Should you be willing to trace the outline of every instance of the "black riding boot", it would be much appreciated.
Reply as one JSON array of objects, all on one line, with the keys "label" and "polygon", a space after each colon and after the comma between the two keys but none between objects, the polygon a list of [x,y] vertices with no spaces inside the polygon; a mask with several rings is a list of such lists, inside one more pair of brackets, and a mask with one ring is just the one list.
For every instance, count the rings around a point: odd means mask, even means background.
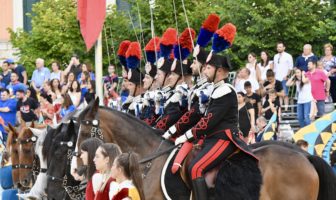
[{"label": "black riding boot", "polygon": [[208,200],[208,191],[207,186],[205,180],[205,178],[201,177],[202,178],[198,178],[192,181],[193,191],[193,193],[195,197],[194,199],[197,200]]}]

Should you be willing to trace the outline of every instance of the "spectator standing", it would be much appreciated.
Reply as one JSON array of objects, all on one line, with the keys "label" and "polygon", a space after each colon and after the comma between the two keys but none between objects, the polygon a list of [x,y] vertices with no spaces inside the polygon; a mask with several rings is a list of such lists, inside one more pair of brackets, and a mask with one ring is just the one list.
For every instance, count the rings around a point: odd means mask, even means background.
[{"label": "spectator standing", "polygon": [[20,82],[26,85],[27,85],[28,81],[28,76],[25,68],[24,67],[24,66],[17,64],[15,64],[13,59],[8,59],[4,62],[7,62],[9,66],[10,69],[18,75],[19,79],[18,78],[19,82]]},{"label": "spectator standing", "polygon": [[251,78],[250,74],[250,70],[247,68],[242,68],[239,73],[239,77],[236,81],[235,86],[236,91],[238,92],[242,91],[240,92],[246,93],[245,88],[244,90],[244,85],[246,81],[249,81],[251,83],[252,87],[252,92],[256,92],[259,88],[259,83],[255,80],[257,79]]},{"label": "spectator standing", "polygon": [[14,72],[12,72],[11,75],[11,82],[9,84],[6,88],[10,91],[10,95],[13,96],[15,96],[17,91],[19,90],[23,90],[26,91],[27,87],[27,86],[22,83],[18,81],[18,75]]},{"label": "spectator standing", "polygon": [[308,70],[309,70],[306,74],[311,83],[311,89],[312,95],[316,104],[318,112],[317,113],[317,117],[322,117],[320,116],[324,115],[325,109],[325,100],[326,98],[329,94],[330,85],[330,81],[324,72],[321,70],[316,69],[316,62],[314,61],[308,61]]},{"label": "spectator standing", "polygon": [[285,51],[286,48],[283,42],[278,42],[277,45],[277,49],[278,53],[275,55],[273,60],[274,62],[274,68],[275,76],[276,80],[281,81],[282,85],[285,95],[280,98],[280,103],[285,106],[285,111],[289,110],[288,109],[289,100],[288,95],[288,88],[286,85],[287,80],[290,75],[291,71],[293,68],[293,59],[291,55],[286,52]]},{"label": "spectator standing", "polygon": [[[16,106],[17,102],[16,99],[11,99],[10,96],[9,90],[5,89],[2,89],[1,91],[0,110],[0,116],[3,120],[6,126],[8,126],[8,122],[9,123],[14,126],[15,126],[16,122]],[[4,128],[1,124],[0,126],[0,130],[3,134],[5,140],[3,141],[6,141],[7,135],[5,132]]]},{"label": "spectator standing", "polygon": [[83,72],[88,72],[90,80],[95,80],[95,75],[92,71],[92,67],[91,64],[87,63],[83,64],[82,65],[82,69],[81,73],[77,76],[77,79],[80,83],[80,81],[82,77],[83,76],[81,76]]},{"label": "spectator standing", "polygon": [[257,65],[257,61],[256,54],[252,52],[248,54],[248,63],[246,64],[246,68],[250,70],[250,74],[249,79],[252,80],[252,79],[256,81],[257,82],[259,82],[261,79],[260,70],[258,66]]},{"label": "spectator standing", "polygon": [[95,81],[91,80],[88,84],[88,91],[85,95],[85,97],[84,97],[86,102],[89,103],[93,100],[95,99],[95,93],[96,95],[95,88]]},{"label": "spectator standing", "polygon": [[270,60],[270,56],[269,55],[266,51],[262,51],[261,54],[261,60],[259,64],[258,62],[258,67],[260,71],[261,77],[261,81],[259,83],[263,84],[266,80],[266,72],[270,69],[274,70],[273,69],[273,62],[274,61]]},{"label": "spectator standing", "polygon": [[121,151],[118,145],[111,143],[107,143],[100,145],[100,146],[96,151],[94,159],[95,166],[97,171],[101,174],[102,178],[100,185],[97,191],[96,190],[95,200],[104,200],[109,199],[110,182],[114,181],[116,180],[111,177],[111,169],[115,158],[121,154]]},{"label": "spectator standing", "polygon": [[114,196],[122,196],[121,200],[122,199],[142,200],[145,199],[143,189],[143,184],[141,175],[138,162],[139,162],[138,158],[134,153],[130,152],[131,153],[123,153],[116,158],[113,163],[111,171],[111,176],[117,181],[110,183],[109,199],[114,199]]},{"label": "spectator standing", "polygon": [[36,114],[39,107],[38,103],[33,99],[25,95],[25,91],[23,90],[19,90],[16,92],[16,96],[18,100],[16,108],[17,112],[18,120],[21,125],[22,120],[27,123],[28,122],[36,121],[38,119]]},{"label": "spectator standing", "polygon": [[103,86],[104,88],[104,101],[106,106],[109,99],[112,98],[114,99],[118,97],[118,95],[116,91],[117,89],[118,81],[118,77],[115,73],[115,66],[111,65],[108,68],[108,76],[105,77]]},{"label": "spectator standing", "polygon": [[302,70],[298,68],[295,71],[295,75],[292,76],[287,82],[287,86],[291,86],[295,84],[297,89],[298,96],[297,103],[297,114],[300,125],[300,127],[303,127],[308,125],[311,123],[310,118],[311,107],[311,103],[313,100],[313,98],[311,90],[311,85],[309,79],[304,75],[304,71],[300,71]]},{"label": "spectator standing", "polygon": [[280,113],[280,104],[276,94],[276,91],[274,89],[270,89],[268,92],[268,94],[269,98],[267,99],[266,100],[263,105],[262,112],[267,120],[271,120],[270,119],[274,113],[277,113],[279,117]]},{"label": "spectator standing", "polygon": [[310,60],[316,62],[318,61],[318,59],[312,52],[312,46],[309,44],[305,44],[303,48],[303,52],[301,56],[297,57],[295,63],[295,67],[298,68],[303,71],[307,72],[308,70],[308,61]]},{"label": "spectator standing", "polygon": [[36,68],[33,72],[33,74],[31,80],[31,84],[34,89],[39,92],[42,87],[44,82],[48,81],[50,77],[50,71],[48,68],[44,67],[44,60],[40,58],[36,59]]},{"label": "spectator standing", "polygon": [[58,62],[54,61],[51,65],[52,71],[50,75],[50,80],[56,79],[60,81],[62,84],[63,80],[63,75],[62,77],[63,72],[60,69],[60,64]]},{"label": "spectator standing", "polygon": [[246,102],[250,103],[253,106],[255,115],[255,119],[257,119],[257,117],[261,115],[261,108],[262,110],[261,100],[260,96],[257,94],[252,92],[252,87],[250,82],[248,81],[246,81],[244,85],[244,88],[246,92]]},{"label": "spectator standing", "polygon": [[54,105],[53,107],[52,101],[52,97],[45,93],[42,93],[40,96],[40,115],[43,119],[43,123],[47,125],[51,125],[53,124],[53,120],[55,112]]},{"label": "spectator standing", "polygon": [[76,107],[74,106],[70,97],[69,94],[64,94],[63,96],[63,100],[62,107],[59,112],[60,117],[62,118],[69,114],[70,113],[76,110]]},{"label": "spectator standing", "polygon": [[69,88],[70,88],[73,81],[75,81],[75,74],[72,72],[70,72],[67,77],[67,81],[63,84],[62,89],[62,94],[64,94],[68,92]]},{"label": "spectator standing", "polygon": [[334,103],[336,103],[336,56],[332,55],[333,47],[330,43],[324,45],[324,50],[325,54],[320,60],[323,64],[324,69],[328,72],[328,74],[330,81],[330,94],[332,98]]},{"label": "spectator standing", "polygon": [[246,138],[248,137],[250,132],[255,132],[255,120],[254,116],[255,116],[253,107],[252,106],[250,103],[245,103],[245,95],[243,92],[239,92],[237,93],[238,101],[238,105],[239,115],[238,113],[239,119],[239,128],[243,134],[244,138]]},{"label": "spectator standing", "polygon": [[71,58],[70,62],[66,69],[64,71],[64,76],[67,77],[70,72],[74,73],[75,78],[77,78],[80,73],[81,73],[82,69],[80,61],[78,55],[74,54]]},{"label": "spectator standing", "polygon": [[2,72],[0,76],[0,80],[3,85],[3,87],[7,87],[8,83],[9,84],[11,80],[11,73],[9,68],[9,64],[6,62],[4,62],[2,66]]},{"label": "spectator standing", "polygon": [[269,90],[274,89],[276,92],[277,99],[279,99],[283,97],[285,95],[284,92],[283,88],[282,83],[281,81],[275,79],[275,75],[273,71],[272,70],[268,70],[266,73],[267,81],[264,82],[263,87],[263,96],[266,96],[266,100],[268,99],[268,95],[267,95]]},{"label": "spectator standing", "polygon": [[81,91],[80,86],[78,82],[78,81],[74,80],[76,81],[73,81],[69,90],[68,93],[73,103],[73,104],[76,108],[80,105],[81,99]]}]

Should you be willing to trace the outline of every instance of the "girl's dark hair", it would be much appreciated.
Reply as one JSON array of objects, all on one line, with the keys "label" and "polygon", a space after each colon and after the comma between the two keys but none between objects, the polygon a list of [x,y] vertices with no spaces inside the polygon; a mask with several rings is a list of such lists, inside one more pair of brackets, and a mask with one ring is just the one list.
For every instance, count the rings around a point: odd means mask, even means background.
[{"label": "girl's dark hair", "polygon": [[40,94],[40,98],[41,97],[45,99],[51,104],[52,104],[52,100],[51,96],[48,95],[48,94],[44,92]]},{"label": "girl's dark hair", "polygon": [[133,182],[139,193],[140,197],[141,200],[145,200],[145,196],[144,195],[142,177],[140,171],[139,165],[139,161],[138,157],[135,153],[131,152],[127,153],[123,153],[116,158],[116,162],[117,166],[122,168],[125,176],[133,181]]},{"label": "girl's dark hair", "polygon": [[96,138],[90,138],[83,141],[80,146],[80,150],[82,150],[88,152],[88,159],[87,174],[86,176],[87,180],[91,180],[92,177],[96,170],[93,160],[95,156],[96,151],[100,145],[104,144],[103,143],[100,139]]},{"label": "girl's dark hair", "polygon": [[29,90],[31,94],[30,93],[30,98],[31,98],[37,101],[38,102],[37,94],[34,88],[33,87],[29,87],[28,90]]},{"label": "girl's dark hair", "polygon": [[56,65],[56,67],[57,65],[59,70],[60,68],[60,63],[57,61],[53,61],[52,64],[55,63]]},{"label": "girl's dark hair", "polygon": [[84,80],[86,84],[90,79],[90,73],[86,71],[83,71],[82,74],[84,74],[85,78],[85,80]]},{"label": "girl's dark hair", "polygon": [[53,93],[55,93],[55,89],[53,85],[54,80],[55,81],[58,81],[59,85],[58,85],[57,89],[61,91],[61,87],[60,82],[58,79],[55,78],[50,81],[50,86]]},{"label": "girl's dark hair", "polygon": [[95,92],[96,94],[96,85],[94,80],[91,80],[90,83],[94,94]]},{"label": "girl's dark hair", "polygon": [[305,75],[301,72],[304,72],[300,69],[296,69],[299,70],[300,70],[301,74],[301,79],[298,79],[295,75],[294,80],[295,81],[299,81],[300,82],[300,86],[299,84],[301,90],[304,85],[302,78],[303,75]]},{"label": "girl's dark hair", "polygon": [[72,105],[73,105],[73,103],[69,94],[67,93],[63,95],[62,96],[64,100],[63,104],[61,105],[67,109]]},{"label": "girl's dark hair", "polygon": [[78,87],[77,88],[75,92],[80,92],[81,91],[79,82],[76,80],[75,80],[71,83],[70,90],[69,88],[70,92],[74,92],[73,88],[73,84],[76,82]]},{"label": "girl's dark hair", "polygon": [[118,156],[122,153],[119,146],[115,144],[111,143],[105,143],[101,145],[100,144],[100,148],[103,150],[101,152],[104,157],[109,157],[109,169],[111,168],[113,163],[117,156]]},{"label": "girl's dark hair", "polygon": [[263,51],[260,53],[264,52],[265,53],[267,57],[266,62],[262,59],[261,60],[261,65],[262,67],[266,67],[269,63],[270,59],[270,57],[267,51]]},{"label": "girl's dark hair", "polygon": [[240,96],[245,97],[245,94],[242,92],[237,92],[237,94],[242,95]]},{"label": "girl's dark hair", "polygon": [[91,63],[87,63],[89,62],[83,64],[85,64],[89,73],[90,72],[92,71],[92,67]]}]

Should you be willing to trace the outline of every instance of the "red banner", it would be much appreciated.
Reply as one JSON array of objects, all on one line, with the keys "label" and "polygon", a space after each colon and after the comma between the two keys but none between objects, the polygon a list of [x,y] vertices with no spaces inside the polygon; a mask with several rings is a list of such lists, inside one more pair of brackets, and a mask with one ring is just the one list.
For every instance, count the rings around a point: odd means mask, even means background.
[{"label": "red banner", "polygon": [[99,35],[102,30],[105,18],[106,12],[106,0],[78,0],[77,3],[78,3],[77,18],[79,20],[80,24],[80,28],[82,36],[86,45],[87,51],[89,51],[92,47],[96,41]]}]

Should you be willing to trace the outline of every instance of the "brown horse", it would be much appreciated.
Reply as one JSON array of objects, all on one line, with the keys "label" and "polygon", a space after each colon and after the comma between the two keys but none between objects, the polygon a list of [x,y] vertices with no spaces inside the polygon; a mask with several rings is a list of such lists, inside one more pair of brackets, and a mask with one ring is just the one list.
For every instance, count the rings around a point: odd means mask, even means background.
[{"label": "brown horse", "polygon": [[18,150],[19,148],[19,144],[17,138],[18,138],[18,134],[13,126],[9,123],[8,122],[8,127],[5,126],[5,129],[8,134],[7,145],[6,144],[7,152],[9,153],[12,165],[12,176],[14,187],[19,188],[21,188],[20,182],[19,171],[19,154]]},{"label": "brown horse", "polygon": [[[255,147],[254,152],[260,160],[259,167],[262,173],[263,183],[260,192],[260,199],[265,200],[272,199],[304,200],[323,199],[325,200],[334,198],[335,184],[335,179],[330,167],[323,160],[313,156],[309,157],[298,150],[289,148],[284,145],[274,144],[261,144],[260,148]],[[132,116],[116,111],[105,108],[99,108],[98,104],[99,100],[94,101],[84,110],[79,118],[81,124],[80,131],[76,146],[78,147],[84,139],[91,137],[99,137],[106,142],[113,142],[119,145],[123,151],[127,151],[132,150],[138,153],[142,159],[147,157],[158,151],[164,150],[172,147],[172,145],[165,141],[163,142],[158,132],[136,118]],[[165,154],[151,161],[148,165],[142,166],[143,172],[146,176],[144,180],[144,186],[146,199],[161,199],[170,198],[164,195],[160,186],[160,179],[161,171],[166,161],[168,155]],[[234,173],[240,170],[239,168],[242,161],[238,156],[232,156],[227,165],[222,166],[216,179],[222,180],[222,184],[216,184],[216,192],[220,192],[228,188],[235,192],[231,194],[239,193],[240,188],[238,187],[236,178],[239,174]],[[240,199],[228,196],[225,196],[225,199]],[[245,177],[240,177],[243,183]],[[222,175],[221,171],[228,171]],[[245,193],[245,199],[249,199]]]}]

